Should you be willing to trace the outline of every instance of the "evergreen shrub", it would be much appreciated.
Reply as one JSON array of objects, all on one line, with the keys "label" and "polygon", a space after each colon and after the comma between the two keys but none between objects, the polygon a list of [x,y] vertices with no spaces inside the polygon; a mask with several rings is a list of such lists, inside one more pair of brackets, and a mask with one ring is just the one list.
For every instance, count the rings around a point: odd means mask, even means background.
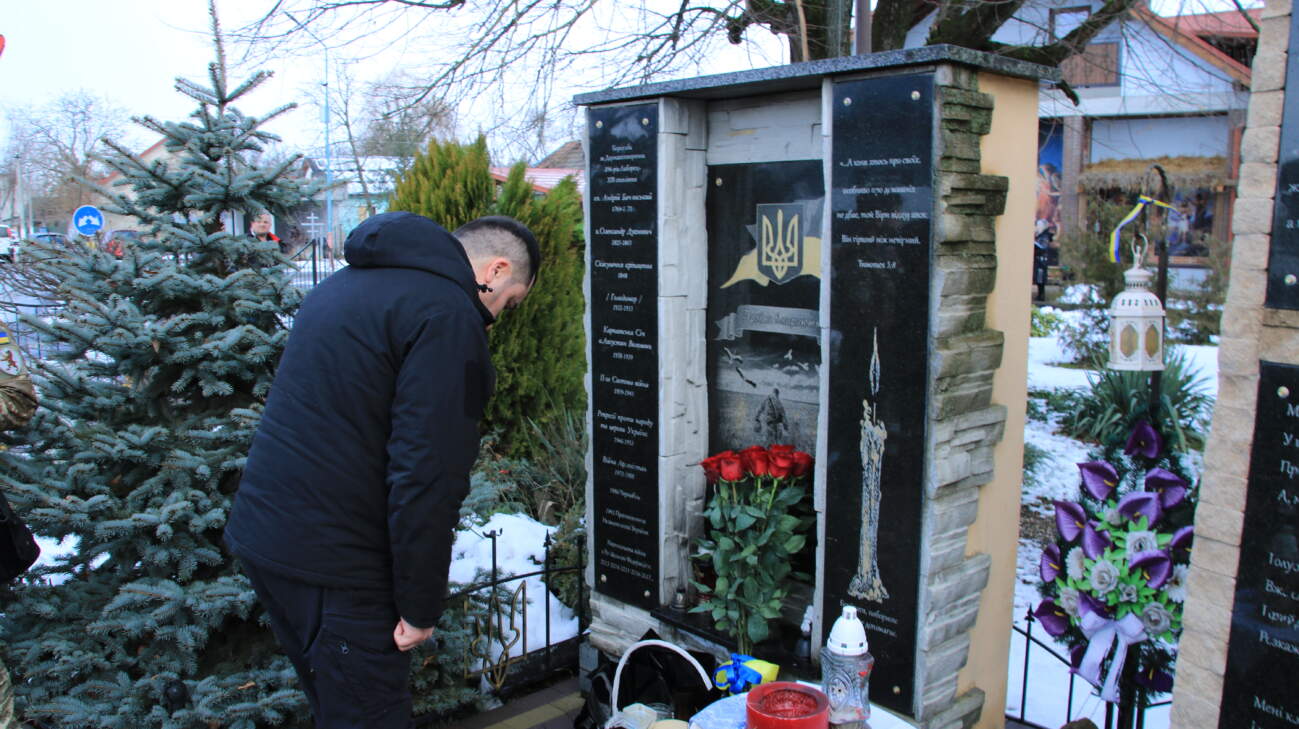
[{"label": "evergreen shrub", "polygon": [[1071,437],[1108,446],[1121,441],[1141,421],[1161,422],[1171,447],[1181,452],[1202,449],[1207,431],[1207,416],[1212,400],[1205,392],[1203,379],[1199,370],[1193,367],[1184,351],[1175,348],[1168,350],[1161,379],[1159,412],[1157,418],[1151,417],[1150,392],[1150,372],[1108,370],[1099,360],[1094,364],[1096,371],[1088,375],[1091,390],[1077,402],[1077,406],[1061,423],[1063,432]]},{"label": "evergreen shrub", "polygon": [[291,105],[254,118],[232,105],[269,76],[261,71],[237,86],[228,78],[216,22],[217,61],[210,66],[208,87],[181,79],[176,88],[199,105],[188,120],[172,124],[145,117],[136,122],[163,137],[168,159],[149,162],[115,145],[108,164],[121,175],[107,208],[136,219],[144,238],[124,250],[121,258],[79,246],[28,246],[26,263],[39,280],[56,281],[61,308],[50,317],[24,319],[56,352],[31,363],[42,406],[27,429],[3,435],[0,476],[16,509],[37,533],[72,544],[71,551],[34,570],[11,587],[0,624],[20,715],[30,725],[113,729],[216,726],[246,729],[297,721],[308,712],[291,666],[277,646],[248,582],[221,543],[226,517],[300,294],[290,285],[291,266],[274,244],[226,231],[222,219],[263,209],[281,215],[315,191],[288,178],[296,158],[268,168],[250,163],[275,137],[261,128]]}]

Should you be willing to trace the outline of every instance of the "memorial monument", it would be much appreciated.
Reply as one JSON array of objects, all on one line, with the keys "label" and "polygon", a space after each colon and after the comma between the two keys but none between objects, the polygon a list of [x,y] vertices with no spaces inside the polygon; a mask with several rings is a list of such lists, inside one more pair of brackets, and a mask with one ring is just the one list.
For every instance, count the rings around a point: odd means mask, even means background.
[{"label": "memorial monument", "polygon": [[706,487],[699,460],[721,450],[781,442],[815,454],[816,549],[805,591],[786,601],[787,623],[811,609],[814,646],[846,604],[858,607],[876,660],[871,699],[924,727],[997,726],[1003,702],[1016,540],[1022,450],[1035,162],[1036,108],[1038,80],[1056,72],[959,48],[936,46],[597,92],[576,98],[587,110],[588,337],[591,446],[588,490],[592,600],[591,646],[614,657],[649,630],[682,645],[723,653],[725,639],[671,604],[693,598],[691,547],[701,532]]}]

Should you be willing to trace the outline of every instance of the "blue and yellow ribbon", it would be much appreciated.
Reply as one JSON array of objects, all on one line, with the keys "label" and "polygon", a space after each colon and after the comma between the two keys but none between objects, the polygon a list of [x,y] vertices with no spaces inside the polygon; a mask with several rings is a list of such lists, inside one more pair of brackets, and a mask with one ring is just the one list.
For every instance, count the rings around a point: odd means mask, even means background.
[{"label": "blue and yellow ribbon", "polygon": [[1171,210],[1176,210],[1174,206],[1143,194],[1139,196],[1137,203],[1131,211],[1122,218],[1111,234],[1109,252],[1110,262],[1118,264],[1121,248],[1120,236],[1122,228],[1136,218],[1147,205],[1151,204]]}]

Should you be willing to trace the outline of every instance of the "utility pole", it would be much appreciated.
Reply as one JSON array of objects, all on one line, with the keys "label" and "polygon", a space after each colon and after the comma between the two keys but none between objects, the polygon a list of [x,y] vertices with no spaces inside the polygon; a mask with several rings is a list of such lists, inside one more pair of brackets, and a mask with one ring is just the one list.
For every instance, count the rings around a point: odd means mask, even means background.
[{"label": "utility pole", "polygon": [[331,116],[330,111],[329,66],[329,49],[328,45],[286,10],[285,15],[324,48],[324,80],[322,84],[325,93],[324,116],[325,162],[326,187],[325,210],[326,223],[325,244],[332,248],[332,239],[334,232],[333,199],[334,193],[333,180],[332,149],[330,135]]}]

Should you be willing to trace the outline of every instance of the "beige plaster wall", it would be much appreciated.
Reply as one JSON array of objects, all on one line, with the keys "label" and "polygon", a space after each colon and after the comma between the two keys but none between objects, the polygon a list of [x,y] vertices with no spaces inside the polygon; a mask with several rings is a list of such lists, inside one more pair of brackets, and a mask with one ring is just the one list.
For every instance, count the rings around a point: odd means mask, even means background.
[{"label": "beige plaster wall", "polygon": [[1234,242],[1227,300],[1223,313],[1219,360],[1219,392],[1206,449],[1192,555],[1170,724],[1181,729],[1217,729],[1219,715],[1252,444],[1260,360],[1299,364],[1299,313],[1263,308],[1270,241],[1291,7],[1290,0],[1267,0],[1261,19],[1260,45],[1254,63],[1247,127],[1241,146],[1242,167],[1233,221]]},{"label": "beige plaster wall", "polygon": [[993,402],[1008,407],[1004,436],[995,449],[995,478],[981,489],[977,518],[968,533],[967,554],[992,554],[992,567],[971,639],[969,659],[959,677],[959,693],[977,686],[985,692],[984,708],[977,728],[1004,727],[1007,667],[1014,592],[1022,470],[1031,292],[1030,288],[1037,145],[1037,83],[984,73],[979,76],[979,91],[995,96],[991,130],[981,141],[982,174],[1007,176],[1010,180],[1005,212],[996,221],[997,268],[995,289],[988,299],[988,327],[1005,333],[1003,360],[994,378]]}]

